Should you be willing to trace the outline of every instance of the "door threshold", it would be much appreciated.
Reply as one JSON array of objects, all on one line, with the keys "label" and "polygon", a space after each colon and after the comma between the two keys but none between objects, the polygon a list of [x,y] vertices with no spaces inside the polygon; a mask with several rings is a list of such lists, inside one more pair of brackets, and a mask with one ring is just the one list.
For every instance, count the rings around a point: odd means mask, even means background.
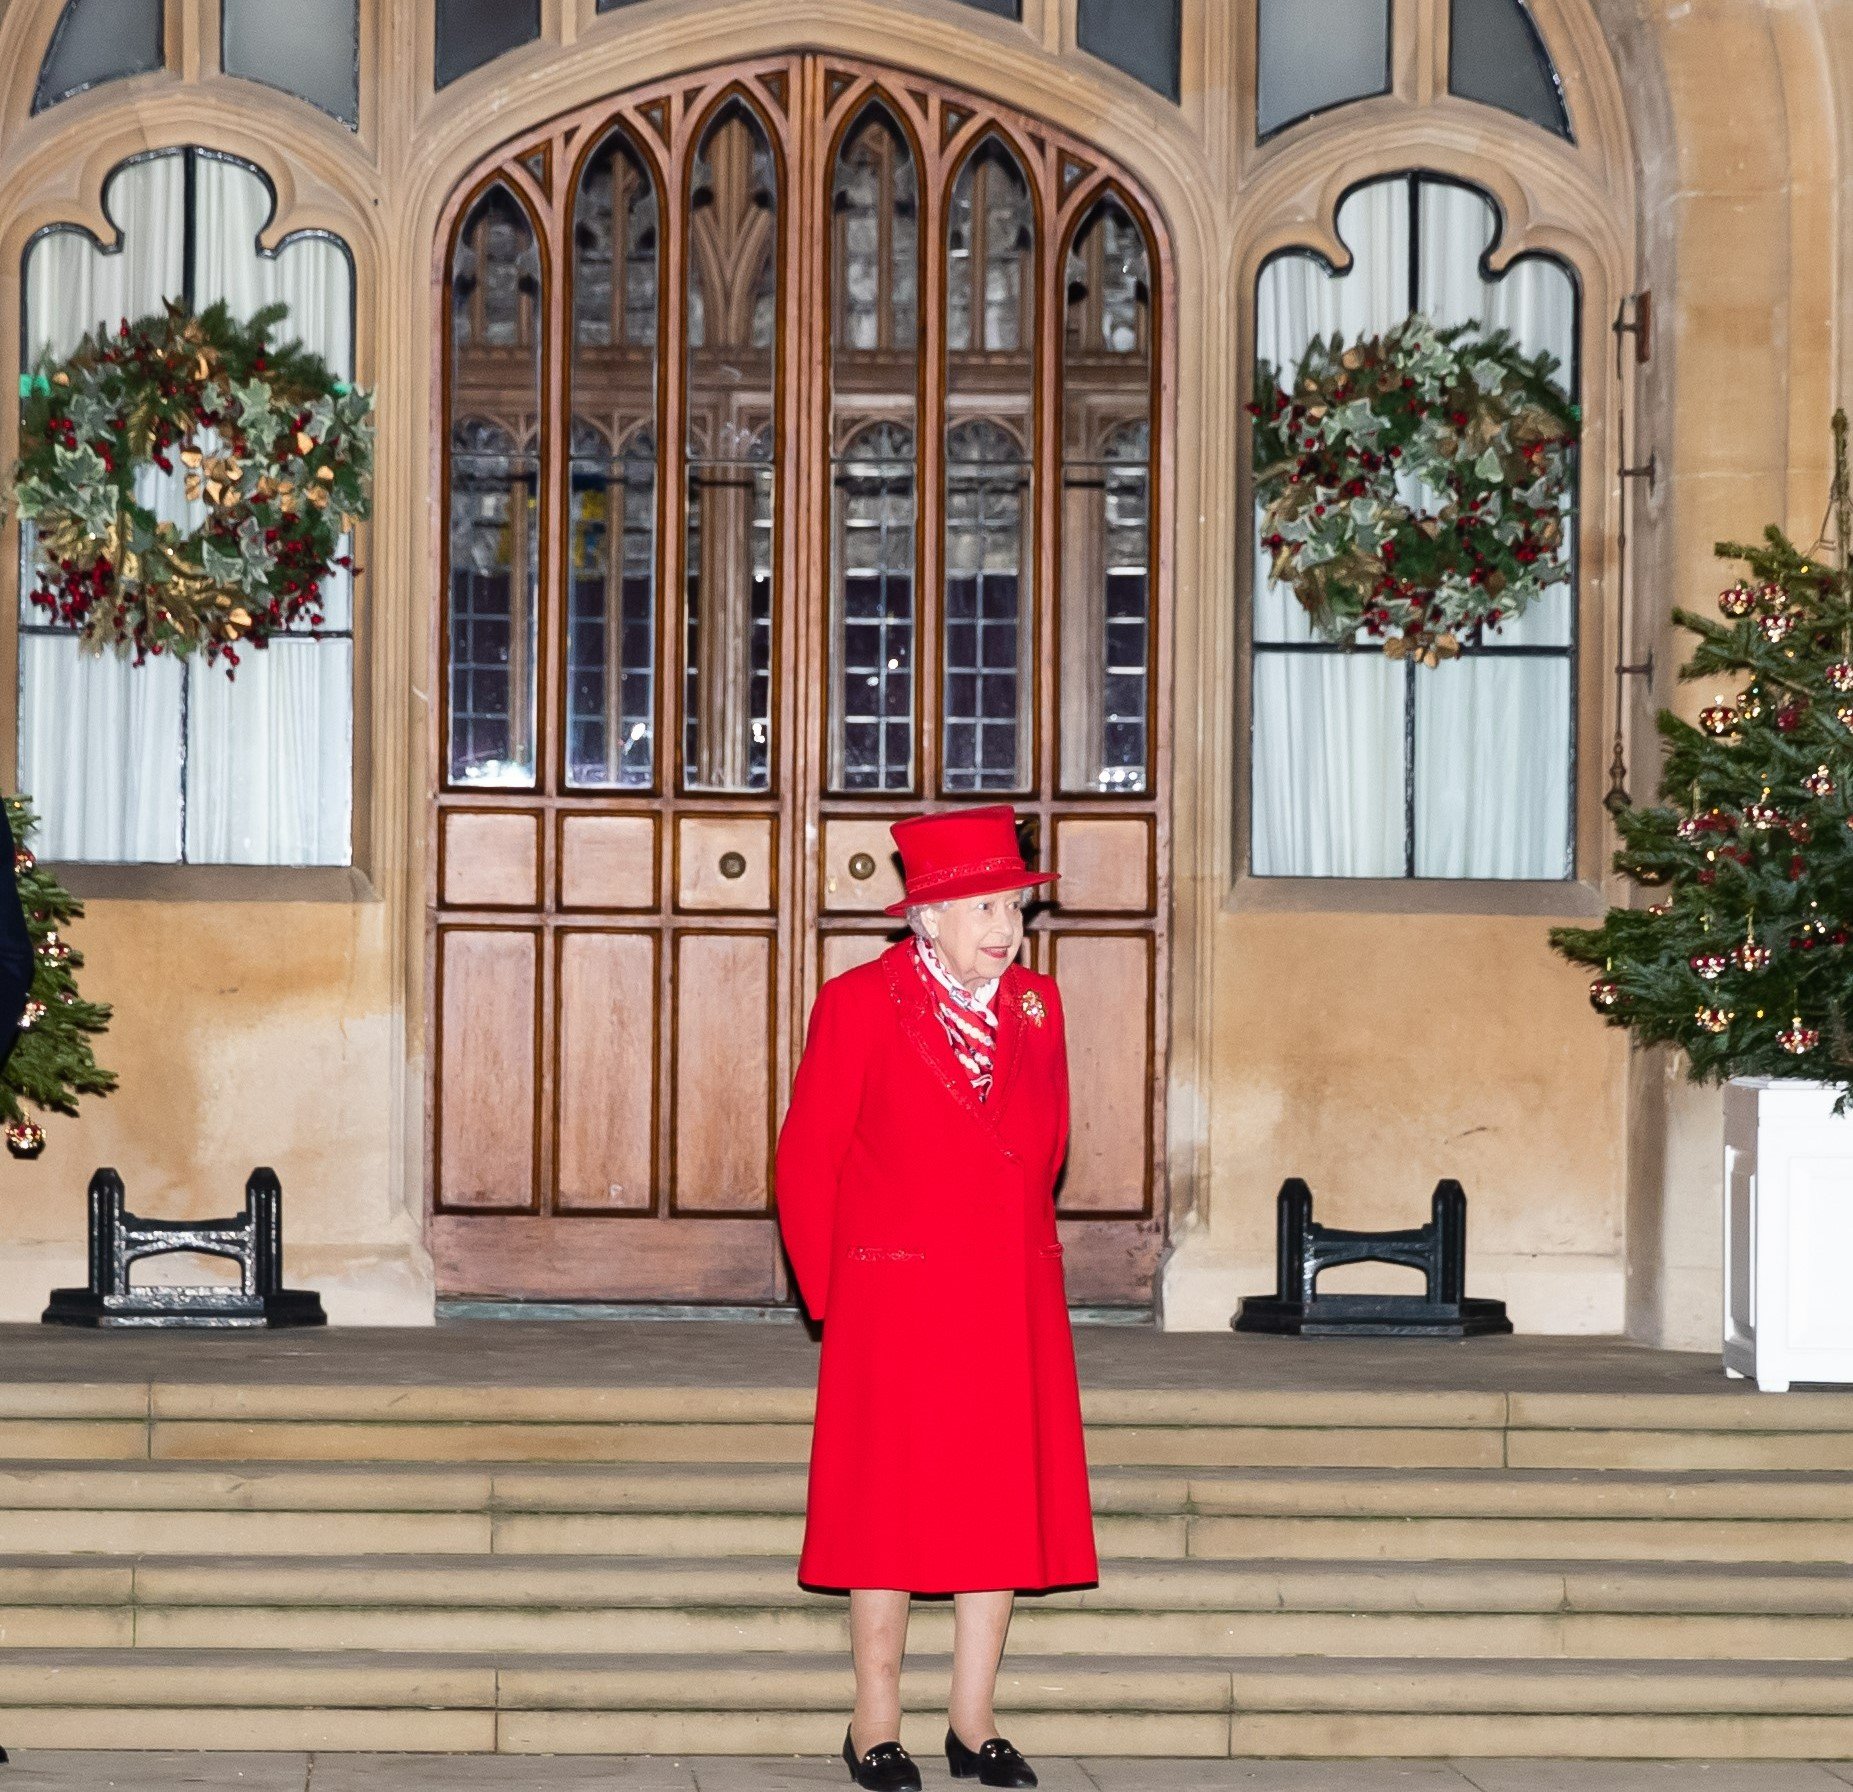
[{"label": "door threshold", "polygon": [[802,1323],[798,1307],[729,1304],[525,1300],[494,1298],[439,1297],[434,1308],[437,1322],[499,1320],[536,1321],[598,1321],[703,1320],[739,1322]]},{"label": "door threshold", "polygon": [[[796,1306],[726,1304],[570,1301],[527,1301],[497,1298],[439,1297],[434,1308],[437,1322],[501,1320],[518,1321],[700,1321],[803,1324],[801,1312]],[[1155,1325],[1154,1315],[1148,1307],[1076,1306],[1069,1308],[1072,1325],[1134,1327]]]}]

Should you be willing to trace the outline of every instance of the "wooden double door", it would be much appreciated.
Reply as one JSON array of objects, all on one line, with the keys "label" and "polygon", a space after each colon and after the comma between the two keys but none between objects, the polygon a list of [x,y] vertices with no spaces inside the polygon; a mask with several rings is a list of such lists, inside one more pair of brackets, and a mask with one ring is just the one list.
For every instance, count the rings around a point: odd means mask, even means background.
[{"label": "wooden double door", "polygon": [[1069,1019],[1075,1126],[1059,1205],[1074,1300],[1147,1302],[1163,1237],[1162,1162],[1168,870],[1164,446],[1169,387],[1166,246],[1133,179],[1044,125],[907,74],[810,53],[703,71],[585,109],[499,149],[451,199],[435,260],[442,451],[430,866],[430,1236],[444,1293],[540,1299],[779,1303],[790,1295],[773,1212],[773,1144],[816,987],[898,937],[881,908],[900,894],[888,824],[930,806],[1010,800],[1032,857],[1060,872],[1059,896],[1034,916],[1025,954],[1060,980]]}]

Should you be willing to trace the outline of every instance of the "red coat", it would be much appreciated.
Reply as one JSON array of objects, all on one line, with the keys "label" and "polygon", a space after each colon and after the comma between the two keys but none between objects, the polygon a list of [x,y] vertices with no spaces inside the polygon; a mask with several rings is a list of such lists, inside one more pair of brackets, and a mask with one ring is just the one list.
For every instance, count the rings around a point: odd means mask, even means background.
[{"label": "red coat", "polygon": [[1052,1190],[1068,1138],[1068,1087],[1062,1009],[1054,980],[1013,964],[996,998],[999,1027],[992,1091],[981,1102],[954,1057],[915,965],[911,939],[821,988],[777,1151],[777,1215],[806,1306],[824,1325],[799,1582],[824,1588],[881,1587],[927,1592],[1094,1584],[1097,1566],[1076,1374]]}]

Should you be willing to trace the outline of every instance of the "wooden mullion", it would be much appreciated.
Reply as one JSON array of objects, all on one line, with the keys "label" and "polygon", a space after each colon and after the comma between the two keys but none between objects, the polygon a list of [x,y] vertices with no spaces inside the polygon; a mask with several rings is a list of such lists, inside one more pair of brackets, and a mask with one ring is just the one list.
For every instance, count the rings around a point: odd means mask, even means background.
[{"label": "wooden mullion", "polygon": [[[1031,342],[1033,439],[1031,454],[1034,503],[1031,523],[1035,572],[1034,635],[1031,652],[1036,713],[1035,756],[1029,787],[1043,808],[1060,790],[1059,725],[1061,643],[1057,602],[1061,551],[1063,440],[1062,406],[1066,300],[1064,275],[1066,222],[1059,196],[1060,149],[1045,145],[1024,170],[1032,186],[1037,237],[1035,246],[1036,284]],[[1046,830],[1043,847],[1053,850]]]},{"label": "wooden mullion", "polygon": [[947,409],[947,331],[945,325],[945,296],[948,289],[947,222],[949,214],[949,160],[937,145],[943,100],[936,93],[929,96],[917,198],[919,229],[916,466],[915,716],[916,774],[911,788],[922,793],[944,793],[942,718],[944,712],[942,634],[945,509],[945,440]]}]

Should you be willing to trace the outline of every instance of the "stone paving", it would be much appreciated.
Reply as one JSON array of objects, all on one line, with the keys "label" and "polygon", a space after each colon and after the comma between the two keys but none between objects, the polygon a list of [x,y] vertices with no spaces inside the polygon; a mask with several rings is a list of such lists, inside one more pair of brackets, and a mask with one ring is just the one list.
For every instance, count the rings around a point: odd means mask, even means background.
[{"label": "stone paving", "polygon": [[[20,1751],[4,1774],[4,1792],[370,1792],[473,1792],[479,1788],[521,1788],[525,1792],[798,1792],[849,1784],[841,1762],[793,1758],[640,1758],[299,1754],[140,1754]],[[1853,1763],[1619,1762],[1513,1760],[1286,1762],[1101,1758],[1042,1760],[1038,1764],[1043,1792],[1842,1792],[1853,1783]],[[941,1760],[921,1762],[924,1786],[954,1785]]]},{"label": "stone paving", "polygon": [[[575,1321],[462,1320],[424,1328],[333,1327],[326,1330],[222,1333],[208,1331],[102,1332],[36,1325],[0,1325],[0,1351],[8,1383],[147,1381],[244,1385],[723,1387],[812,1388],[819,1349],[810,1327],[788,1314],[751,1322],[652,1319]],[[1729,1396],[1753,1407],[1768,1400],[1750,1382],[1726,1379],[1718,1352],[1676,1353],[1603,1337],[1498,1337],[1465,1341],[1341,1339],[1305,1340],[1241,1334],[1163,1332],[1150,1325],[1080,1323],[1073,1334],[1083,1388],[1273,1392],[1370,1391]],[[1834,1396],[1810,1392],[1795,1399],[1815,1407]]]}]

